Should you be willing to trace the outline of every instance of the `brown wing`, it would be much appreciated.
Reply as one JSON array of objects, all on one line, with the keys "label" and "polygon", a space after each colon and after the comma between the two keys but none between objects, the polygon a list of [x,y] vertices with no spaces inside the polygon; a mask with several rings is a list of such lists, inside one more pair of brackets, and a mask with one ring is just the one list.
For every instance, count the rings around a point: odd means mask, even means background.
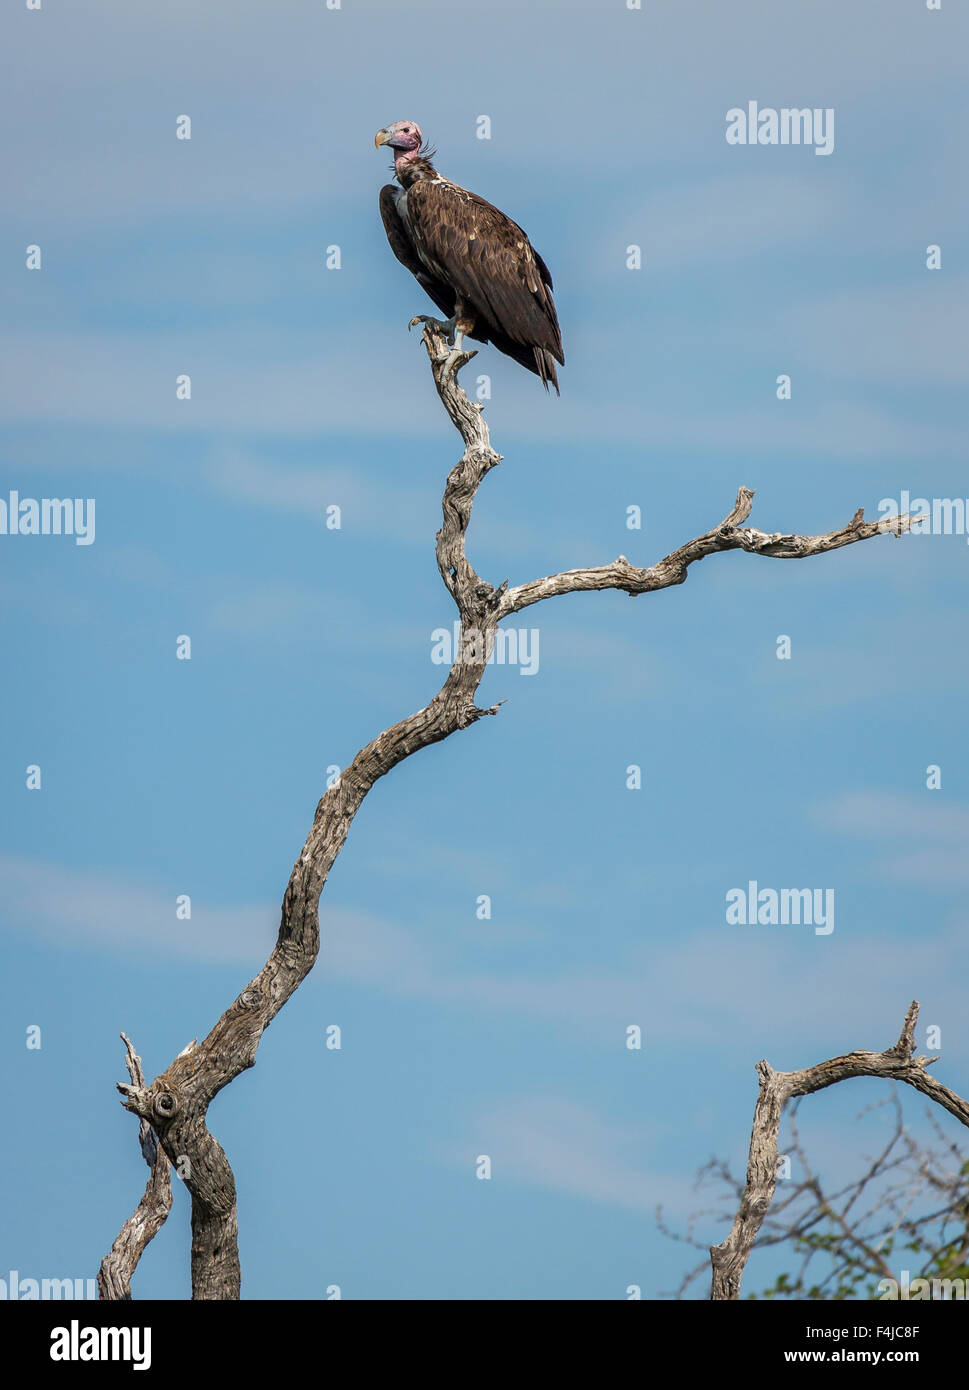
[{"label": "brown wing", "polygon": [[449,318],[455,313],[455,302],[453,290],[430,273],[419,257],[407,229],[397,211],[395,202],[396,190],[392,184],[382,187],[379,200],[380,212],[389,243],[397,259],[411,271],[442,312]]},{"label": "brown wing", "polygon": [[[542,363],[547,354],[564,365],[560,331],[551,291],[552,281],[546,266],[531,245],[524,231],[496,207],[466,190],[450,184],[421,181],[412,185],[407,194],[407,209],[413,235],[413,245],[425,265],[439,268],[455,295],[489,323],[496,346],[499,340],[534,350],[539,373],[545,379]],[[554,381],[554,366],[548,361],[550,379]]]}]

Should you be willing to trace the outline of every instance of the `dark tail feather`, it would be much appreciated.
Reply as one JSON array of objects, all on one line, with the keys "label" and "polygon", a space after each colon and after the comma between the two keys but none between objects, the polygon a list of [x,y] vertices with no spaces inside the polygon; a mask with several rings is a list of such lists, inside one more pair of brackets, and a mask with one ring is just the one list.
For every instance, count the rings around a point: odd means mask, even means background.
[{"label": "dark tail feather", "polygon": [[556,372],[555,359],[547,349],[529,346],[517,343],[501,334],[489,330],[488,336],[479,338],[477,333],[469,335],[480,341],[490,341],[500,351],[540,377],[547,392],[550,384],[555,387],[556,395],[560,394]]},{"label": "dark tail feather", "polygon": [[556,372],[555,361],[550,352],[537,347],[533,349],[536,366],[532,369],[540,376],[547,393],[549,388],[549,381],[554,386],[557,395],[560,395]]}]

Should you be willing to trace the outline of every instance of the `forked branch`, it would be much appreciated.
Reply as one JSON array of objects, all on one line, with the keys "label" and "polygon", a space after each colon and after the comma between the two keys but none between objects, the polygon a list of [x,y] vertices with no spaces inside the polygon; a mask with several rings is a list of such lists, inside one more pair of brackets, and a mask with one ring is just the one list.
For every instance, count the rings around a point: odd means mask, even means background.
[{"label": "forked branch", "polygon": [[778,1162],[778,1132],[784,1108],[789,1099],[810,1094],[852,1077],[879,1077],[906,1083],[935,1101],[969,1128],[969,1103],[936,1080],[926,1068],[939,1058],[915,1056],[914,1032],[919,1010],[918,1001],[913,1001],[907,1012],[899,1039],[892,1047],[880,1053],[859,1050],[804,1069],[786,1073],[775,1071],[764,1059],[756,1065],[761,1084],[754,1115],[745,1188],[731,1231],[721,1244],[711,1248],[712,1277],[711,1300],[738,1300],[741,1280],[749,1255],[775,1192]]},{"label": "forked branch", "polygon": [[[443,521],[437,536],[437,566],[457,608],[461,627],[460,647],[443,686],[424,707],[382,732],[355,756],[337,782],[322,795],[284,896],[277,942],[264,967],[231,1004],[202,1043],[185,1050],[149,1087],[133,1076],[131,1086],[120,1086],[124,1105],[150,1126],[191,1193],[192,1203],[192,1278],[194,1299],[238,1299],[240,1291],[235,1183],[226,1155],[206,1127],[207,1108],[216,1094],[253,1063],[263,1032],[309,972],[319,953],[319,902],[324,885],[363,800],[376,782],[409,756],[497,712],[497,707],[481,709],[474,702],[501,620],[544,598],[585,589],[619,588],[635,595],[683,582],[689,566],[709,554],[734,549],[792,559],[818,554],[889,530],[885,523],[864,523],[860,511],[843,530],[816,537],[768,535],[740,525],[748,518],[753,493],[742,487],[732,512],[720,525],[643,570],[621,557],[603,568],[570,571],[509,589],[507,581],[496,586],[479,576],[467,557],[466,538],[474,500],[484,477],[502,460],[492,447],[480,403],[471,403],[452,371],[445,372],[448,350],[445,337],[430,323],[422,333],[438,394],[466,449],[448,476],[442,502]],[[101,1297],[125,1297],[126,1282],[104,1279]],[[127,1281],[149,1236],[140,1244],[129,1242]],[[908,530],[910,517],[892,519],[892,531]]]},{"label": "forked branch", "polygon": [[[139,1141],[142,1154],[150,1170],[150,1176],[140,1203],[131,1216],[126,1220],[108,1254],[102,1260],[98,1276],[98,1293],[101,1300],[131,1300],[131,1278],[145,1248],[164,1223],[172,1204],[171,1178],[169,1160],[157,1142],[157,1138],[148,1120],[143,1118],[139,1125]],[[145,1083],[141,1060],[127,1036],[122,1033],[127,1055],[126,1062],[132,1087],[143,1090]]]}]

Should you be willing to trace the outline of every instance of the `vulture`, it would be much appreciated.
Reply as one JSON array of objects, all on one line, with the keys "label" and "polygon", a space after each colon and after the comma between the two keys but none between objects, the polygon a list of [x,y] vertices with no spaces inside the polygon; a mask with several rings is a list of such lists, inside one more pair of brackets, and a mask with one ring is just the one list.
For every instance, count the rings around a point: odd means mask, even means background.
[{"label": "vulture", "polygon": [[[397,185],[389,184],[380,191],[380,212],[390,245],[397,259],[407,267],[446,317],[444,329],[452,346],[444,371],[447,376],[462,354],[464,337],[491,344],[539,376],[547,392],[550,382],[559,394],[555,363],[565,365],[549,270],[520,227],[491,203],[439,175],[431,161],[434,151],[427,146],[415,121],[398,121],[376,132],[375,147],[391,146]],[[437,322],[421,314],[411,322]]]}]

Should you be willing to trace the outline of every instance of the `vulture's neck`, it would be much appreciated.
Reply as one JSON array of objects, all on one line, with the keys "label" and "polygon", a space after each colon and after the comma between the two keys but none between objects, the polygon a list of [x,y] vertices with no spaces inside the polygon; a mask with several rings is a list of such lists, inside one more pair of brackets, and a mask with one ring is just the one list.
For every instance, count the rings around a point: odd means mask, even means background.
[{"label": "vulture's neck", "polygon": [[400,159],[395,162],[395,173],[400,184],[406,189],[418,181],[430,181],[440,177],[429,159],[415,155]]}]

